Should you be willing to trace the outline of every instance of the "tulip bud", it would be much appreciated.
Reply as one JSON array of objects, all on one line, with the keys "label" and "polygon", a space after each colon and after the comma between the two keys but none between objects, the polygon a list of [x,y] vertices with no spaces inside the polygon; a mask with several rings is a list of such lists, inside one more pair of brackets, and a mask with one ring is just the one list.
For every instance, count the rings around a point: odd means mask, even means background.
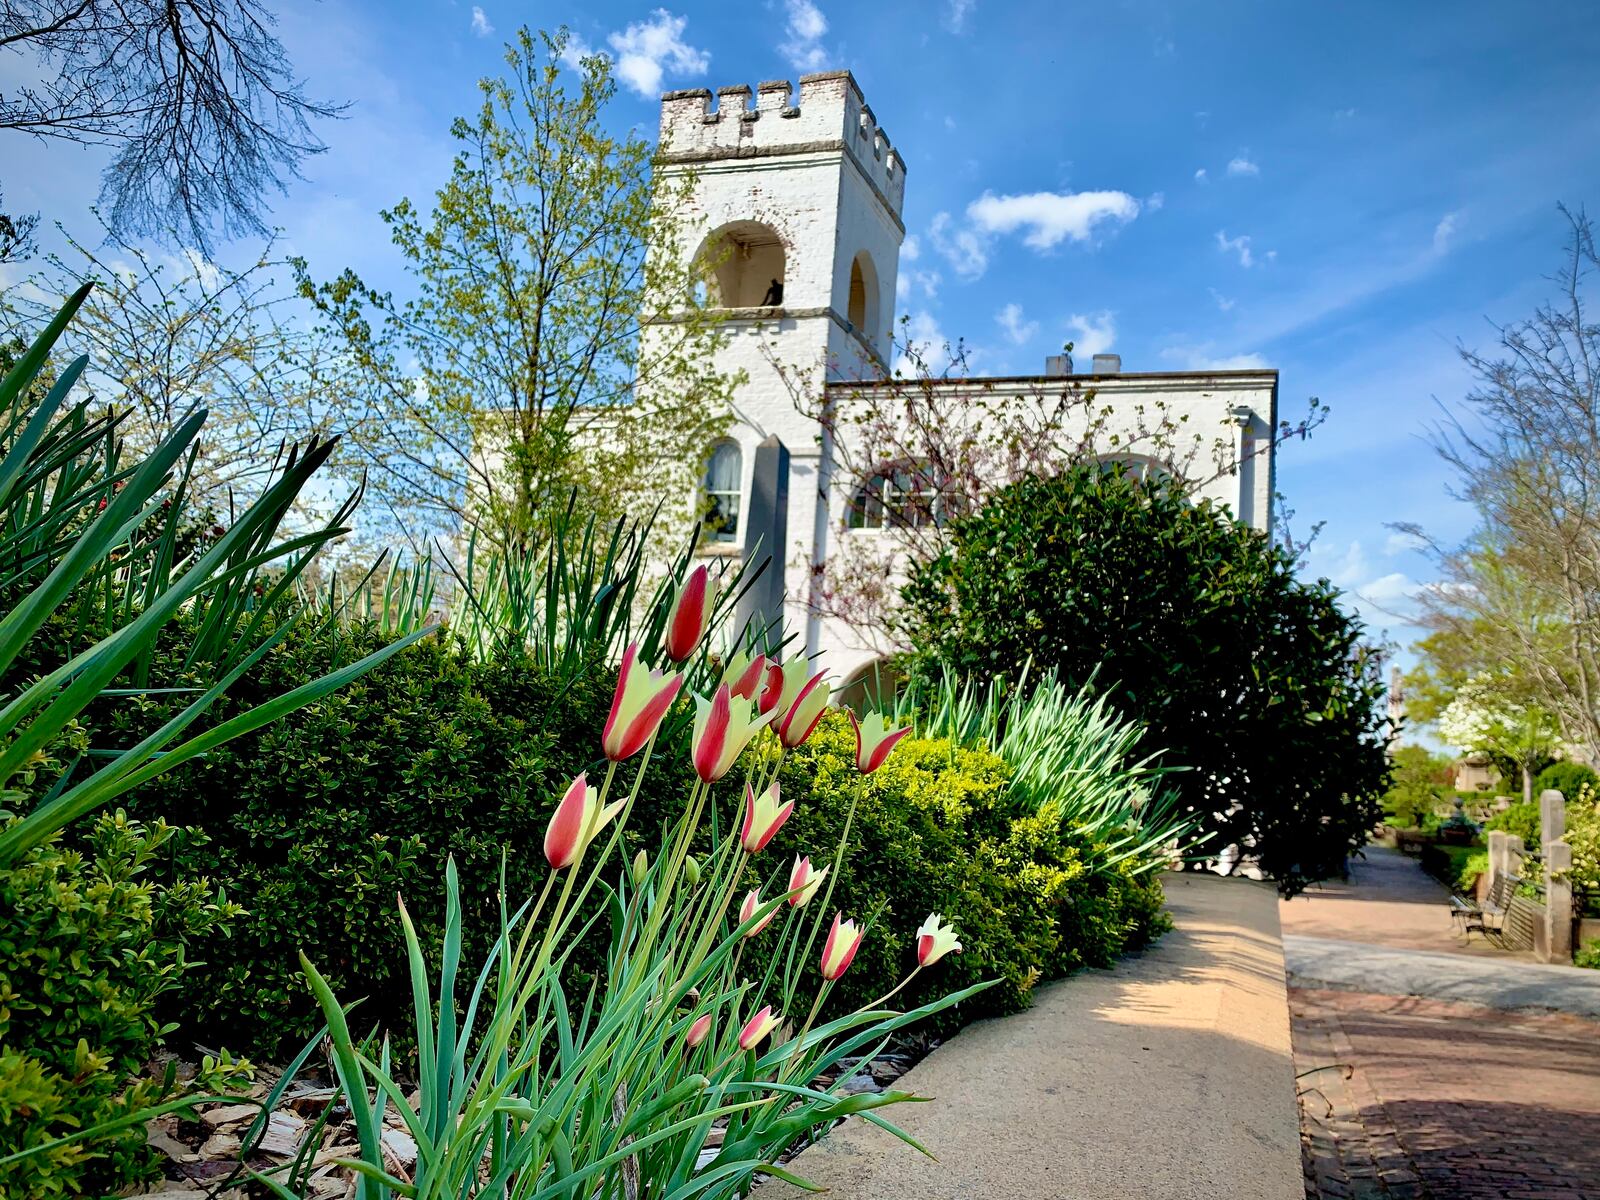
[{"label": "tulip bud", "polygon": [[649,864],[648,854],[644,849],[640,849],[632,861],[631,872],[631,879],[635,886],[641,886],[648,872]]},{"label": "tulip bud", "polygon": [[[739,915],[739,922],[742,926],[753,918],[763,905],[758,889],[752,889],[744,898]],[[779,908],[775,907],[744,934],[745,939],[753,938],[763,931],[776,917]]]},{"label": "tulip bud", "polygon": [[691,856],[686,859],[683,866],[683,873],[690,887],[697,886],[701,878],[701,870],[696,860]]},{"label": "tulip bud", "polygon": [[716,604],[717,586],[710,578],[707,566],[703,564],[690,571],[676,597],[668,616],[665,632],[665,649],[669,658],[678,662],[686,661],[695,651],[706,631]]},{"label": "tulip bud", "polygon": [[816,894],[828,872],[827,868],[817,870],[812,867],[809,857],[797,856],[789,880],[788,891],[793,893],[787,902],[793,907],[802,907]]},{"label": "tulip bud", "polygon": [[683,680],[682,674],[646,671],[637,661],[638,644],[630,643],[624,653],[612,704],[602,735],[602,745],[607,758],[613,762],[620,762],[638,752],[655,733],[677,694]]},{"label": "tulip bud", "polygon": [[780,784],[775,781],[757,797],[748,781],[745,789],[746,809],[741,838],[742,847],[747,853],[754,854],[764,849],[788,818],[794,807],[792,800],[780,805]]},{"label": "tulip bud", "polygon": [[791,659],[782,664],[781,670],[783,678],[782,690],[778,703],[779,713],[788,713],[811,676],[809,660],[802,655]]},{"label": "tulip bud", "polygon": [[764,1007],[754,1014],[742,1029],[738,1039],[738,1045],[743,1050],[750,1051],[782,1023],[782,1016],[772,1014],[771,1005]]},{"label": "tulip bud", "polygon": [[712,1014],[708,1013],[694,1021],[685,1035],[685,1048],[692,1049],[698,1047],[705,1039],[710,1029],[712,1021]]},{"label": "tulip bud", "polygon": [[825,942],[820,963],[820,973],[825,980],[837,980],[850,966],[862,940],[863,932],[854,921],[841,921],[842,914],[836,913],[835,919]]},{"label": "tulip bud", "polygon": [[911,732],[910,726],[892,731],[888,730],[883,714],[875,711],[862,720],[858,720],[852,711],[849,716],[855,731],[857,744],[856,763],[858,770],[864,774],[870,774],[881,766],[897,743]]},{"label": "tulip bud", "polygon": [[957,940],[955,927],[943,923],[939,914],[932,912],[917,931],[917,957],[919,967],[931,966],[947,954],[961,952],[963,945]]}]

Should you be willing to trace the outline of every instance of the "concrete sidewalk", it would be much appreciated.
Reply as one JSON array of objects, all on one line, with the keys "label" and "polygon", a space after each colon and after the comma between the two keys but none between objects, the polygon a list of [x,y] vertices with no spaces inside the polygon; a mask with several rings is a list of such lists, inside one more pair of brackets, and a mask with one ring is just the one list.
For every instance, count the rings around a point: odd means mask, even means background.
[{"label": "concrete sidewalk", "polygon": [[1290,980],[1296,988],[1335,989],[1400,996],[1416,996],[1510,1012],[1561,1012],[1600,1020],[1600,971],[1555,965],[1543,965],[1516,958],[1501,960],[1455,953],[1400,949],[1332,939],[1286,935],[1283,940]]},{"label": "concrete sidewalk", "polygon": [[[1286,1200],[1303,1195],[1289,1020],[1275,891],[1269,885],[1190,874],[1167,876],[1166,885],[1176,928],[1148,952],[1106,972],[1089,972],[1040,988],[1033,1009],[1010,1017],[977,1023],[934,1051],[895,1086],[935,1099],[884,1111],[938,1157],[932,1162],[882,1130],[854,1118],[798,1157],[790,1168],[844,1200],[1006,1200],[1104,1196],[1172,1200],[1188,1196]],[[768,1184],[760,1188],[762,1198],[801,1196],[788,1185]]]}]

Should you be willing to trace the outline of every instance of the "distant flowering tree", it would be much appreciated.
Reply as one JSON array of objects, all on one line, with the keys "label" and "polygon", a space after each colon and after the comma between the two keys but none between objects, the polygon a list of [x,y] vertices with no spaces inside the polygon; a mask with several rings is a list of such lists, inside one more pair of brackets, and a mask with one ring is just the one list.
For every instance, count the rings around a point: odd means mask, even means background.
[{"label": "distant flowering tree", "polygon": [[1441,740],[1463,753],[1482,752],[1512,764],[1520,775],[1524,801],[1532,801],[1534,775],[1561,747],[1561,729],[1555,717],[1535,703],[1511,699],[1492,677],[1480,674],[1460,687],[1436,720]]}]

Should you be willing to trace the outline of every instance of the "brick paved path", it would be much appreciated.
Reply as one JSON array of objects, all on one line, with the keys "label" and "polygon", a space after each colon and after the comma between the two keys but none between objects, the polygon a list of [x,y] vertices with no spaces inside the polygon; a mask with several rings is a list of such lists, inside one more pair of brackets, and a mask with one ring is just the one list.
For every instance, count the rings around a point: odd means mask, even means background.
[{"label": "brick paved path", "polygon": [[[1445,892],[1411,860],[1376,847],[1352,867],[1351,878],[1279,904],[1290,980],[1293,1046],[1300,1089],[1303,1162],[1307,1197],[1318,1200],[1600,1200],[1600,1022],[1572,1014],[1503,1011],[1547,998],[1552,1008],[1593,973],[1530,966],[1531,957],[1500,952],[1477,938],[1465,943],[1451,931]],[[1301,941],[1358,969],[1343,972],[1336,986],[1363,990],[1327,990],[1315,956],[1296,955]],[[1471,986],[1479,975],[1500,979],[1504,987]],[[1521,999],[1498,1009],[1478,1006],[1498,1003],[1515,990]],[[1472,962],[1472,971],[1451,971],[1447,961]]]},{"label": "brick paved path", "polygon": [[1532,1016],[1426,999],[1295,988],[1290,993],[1296,1067],[1301,1091],[1302,1141],[1307,1197],[1324,1200],[1600,1200],[1600,1023],[1562,1014]]}]

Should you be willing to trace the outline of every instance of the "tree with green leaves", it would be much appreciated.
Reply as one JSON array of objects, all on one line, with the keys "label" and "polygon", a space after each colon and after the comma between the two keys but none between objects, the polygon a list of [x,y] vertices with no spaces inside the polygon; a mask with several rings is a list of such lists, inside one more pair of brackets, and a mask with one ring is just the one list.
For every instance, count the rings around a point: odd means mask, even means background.
[{"label": "tree with green leaves", "polygon": [[1028,476],[998,491],[974,513],[951,521],[949,550],[915,569],[904,592],[904,629],[917,671],[949,669],[980,679],[1013,676],[1026,665],[1057,670],[1068,687],[1090,686],[1147,728],[1142,753],[1163,752],[1162,764],[1186,768],[1170,777],[1186,808],[1199,813],[1218,850],[1233,844],[1290,893],[1343,870],[1347,856],[1365,844],[1390,778],[1381,658],[1329,582],[1300,580],[1290,554],[1210,501],[1191,503],[1175,488],[1086,464],[1049,476]]},{"label": "tree with green leaves", "polygon": [[721,341],[715,313],[694,299],[697,272],[678,250],[677,212],[693,180],[660,181],[652,174],[653,145],[635,133],[615,134],[606,127],[606,107],[616,88],[606,57],[585,57],[575,76],[565,62],[567,31],[535,35],[524,28],[506,52],[507,77],[483,80],[481,109],[451,125],[459,150],[429,213],[407,198],[383,214],[414,287],[404,299],[376,290],[348,269],[330,282],[315,283],[305,262],[298,264],[301,293],[314,303],[341,357],[324,390],[348,439],[347,469],[367,473],[373,494],[411,535],[454,531],[470,519],[507,544],[536,545],[549,514],[566,505],[575,488],[581,505],[606,516],[651,507],[664,496],[692,497],[689,473],[727,421],[734,378],[714,365]]}]

